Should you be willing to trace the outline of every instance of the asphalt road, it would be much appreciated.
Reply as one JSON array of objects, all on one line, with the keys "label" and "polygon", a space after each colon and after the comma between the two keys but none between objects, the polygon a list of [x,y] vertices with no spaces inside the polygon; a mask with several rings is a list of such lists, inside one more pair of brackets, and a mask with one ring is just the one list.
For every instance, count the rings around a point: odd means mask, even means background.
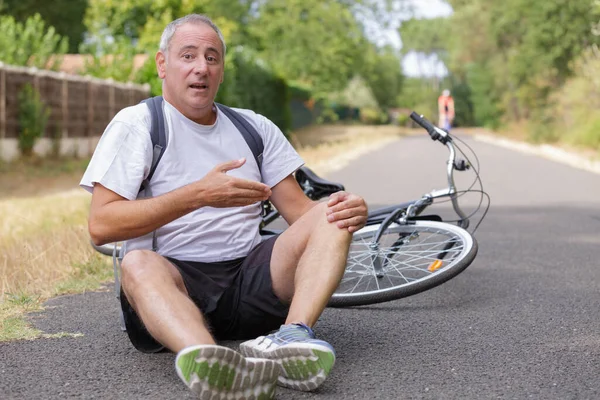
[{"label": "asphalt road", "polygon": [[[316,393],[303,393],[279,388],[277,399],[600,399],[600,323],[598,318],[600,271],[598,259],[600,240],[600,176],[536,157],[518,153],[466,138],[481,159],[481,177],[493,203],[489,213],[476,233],[480,252],[472,265],[459,276],[437,288],[412,297],[383,304],[345,309],[326,309],[317,327],[317,333],[336,347],[339,359],[327,382]],[[51,299],[45,312],[32,316],[33,324],[47,333],[83,333],[82,337],[69,337],[0,344],[0,399],[187,399],[193,397],[177,377],[173,366],[174,356],[168,352],[149,356],[135,351],[118,325],[118,306],[110,287],[106,291]],[[372,207],[404,201],[444,185],[445,148],[425,137],[408,137],[369,154],[327,178],[343,182],[348,190],[363,195]],[[465,198],[469,211],[478,198]],[[469,183],[466,177],[460,180],[462,186]]]}]

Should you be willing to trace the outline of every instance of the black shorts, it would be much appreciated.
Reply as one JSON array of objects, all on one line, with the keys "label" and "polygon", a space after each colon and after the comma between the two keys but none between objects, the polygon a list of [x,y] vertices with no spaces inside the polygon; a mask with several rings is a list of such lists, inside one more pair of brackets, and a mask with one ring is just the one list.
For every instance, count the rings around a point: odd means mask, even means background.
[{"label": "black shorts", "polygon": [[[229,261],[212,263],[188,262],[167,258],[180,272],[189,295],[202,312],[211,332],[217,340],[236,340],[253,338],[274,330],[284,323],[288,313],[289,306],[281,302],[273,292],[270,270],[270,263],[272,251],[277,236],[265,240],[255,247],[247,257]],[[154,340],[144,326],[121,290],[121,304],[127,331],[133,345],[142,352],[154,352],[162,350],[163,346]]]}]

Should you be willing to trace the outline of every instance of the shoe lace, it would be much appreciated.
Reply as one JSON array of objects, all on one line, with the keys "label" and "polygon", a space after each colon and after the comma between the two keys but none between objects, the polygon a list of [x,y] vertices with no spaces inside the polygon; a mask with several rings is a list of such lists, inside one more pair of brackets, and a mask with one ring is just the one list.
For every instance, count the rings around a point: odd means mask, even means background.
[{"label": "shoe lace", "polygon": [[313,330],[305,324],[299,323],[295,323],[287,325],[282,325],[279,330],[274,331],[270,334],[263,338],[258,344],[262,344],[266,339],[273,340],[285,343],[288,343],[300,340],[315,339],[315,335]]}]

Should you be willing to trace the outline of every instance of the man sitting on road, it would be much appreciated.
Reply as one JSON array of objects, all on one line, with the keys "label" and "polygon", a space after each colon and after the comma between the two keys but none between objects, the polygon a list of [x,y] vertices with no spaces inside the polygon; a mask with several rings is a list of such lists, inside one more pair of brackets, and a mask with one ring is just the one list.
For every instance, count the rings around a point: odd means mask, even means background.
[{"label": "man sitting on road", "polygon": [[[92,194],[88,229],[95,245],[125,240],[127,252],[122,261],[122,302],[125,319],[142,321],[135,333],[128,325],[128,334],[140,350],[155,351],[164,346],[177,354],[175,362],[179,377],[202,398],[273,397],[276,383],[300,390],[312,390],[322,384],[336,359],[332,345],[316,338],[312,329],[342,277],[352,234],[365,224],[368,210],[363,198],[342,191],[332,195],[326,203],[315,203],[305,196],[292,174],[304,163],[273,122],[249,110],[235,109],[257,129],[264,142],[262,170],[258,168],[252,152],[232,122],[215,105],[214,100],[223,78],[226,47],[221,32],[208,17],[192,14],[170,23],[163,32],[156,61],[159,76],[163,81],[163,108],[168,134],[167,147],[149,183],[140,191],[152,163],[151,118],[147,105],[141,104],[121,110],[107,126],[80,184]],[[291,226],[281,234],[261,242],[259,233],[261,202],[268,198]],[[240,352],[215,344],[218,339],[252,339],[240,344]]]}]

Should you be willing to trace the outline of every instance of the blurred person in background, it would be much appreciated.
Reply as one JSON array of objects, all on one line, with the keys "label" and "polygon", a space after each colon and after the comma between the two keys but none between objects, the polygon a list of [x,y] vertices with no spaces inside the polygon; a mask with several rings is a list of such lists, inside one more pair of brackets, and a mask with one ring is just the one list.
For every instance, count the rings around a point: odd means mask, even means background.
[{"label": "blurred person in background", "polygon": [[454,101],[452,97],[449,89],[445,89],[439,97],[438,100],[438,126],[448,132],[450,131],[455,115]]}]

